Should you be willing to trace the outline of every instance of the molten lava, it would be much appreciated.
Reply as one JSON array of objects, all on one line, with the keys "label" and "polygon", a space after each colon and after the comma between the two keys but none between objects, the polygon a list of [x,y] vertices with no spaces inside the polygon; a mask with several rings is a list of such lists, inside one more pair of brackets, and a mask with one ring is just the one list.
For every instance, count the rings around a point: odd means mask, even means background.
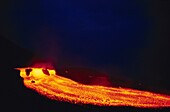
[{"label": "molten lava", "polygon": [[28,68],[18,68],[16,69],[20,70],[20,75],[24,80],[24,85],[29,88],[34,90],[43,95],[51,99],[56,100],[72,102],[73,103],[90,104],[102,106],[131,106],[143,108],[153,108],[166,107],[170,107],[170,96],[144,91],[136,90],[125,88],[118,88],[90,85],[86,85],[79,83],[67,78],[60,76],[56,74],[55,70],[50,69],[38,68],[26,67]]}]

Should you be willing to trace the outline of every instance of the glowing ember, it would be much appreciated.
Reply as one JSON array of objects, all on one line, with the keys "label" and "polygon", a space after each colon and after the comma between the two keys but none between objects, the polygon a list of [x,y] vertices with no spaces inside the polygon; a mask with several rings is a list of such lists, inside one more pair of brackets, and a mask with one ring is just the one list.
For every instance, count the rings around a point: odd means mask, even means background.
[{"label": "glowing ember", "polygon": [[144,108],[151,108],[166,107],[170,107],[170,96],[163,95],[149,92],[130,89],[124,88],[116,88],[100,86],[94,86],[81,84],[70,79],[66,78],[63,77],[56,74],[55,70],[50,69],[38,68],[26,67],[28,68],[16,68],[21,71],[20,72],[20,76],[24,78],[24,85],[29,88],[30,88],[47,97],[54,100],[66,101],[74,103],[93,104],[93,105],[106,106],[132,106]]}]

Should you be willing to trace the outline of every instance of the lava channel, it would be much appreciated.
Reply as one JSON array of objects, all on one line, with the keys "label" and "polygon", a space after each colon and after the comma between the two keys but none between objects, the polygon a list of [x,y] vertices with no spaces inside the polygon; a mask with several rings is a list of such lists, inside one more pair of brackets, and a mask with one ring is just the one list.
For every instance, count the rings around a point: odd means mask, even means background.
[{"label": "lava channel", "polygon": [[170,107],[170,96],[161,94],[154,93],[146,91],[143,91],[126,88],[120,88],[108,87],[92,85],[87,85],[79,83],[67,78],[58,75],[55,70],[51,69],[50,69],[28,67],[26,68],[16,68],[21,71],[20,72],[20,76],[24,79],[23,81],[25,86],[38,92],[38,93],[43,95],[53,100],[64,101],[73,103],[78,104],[89,104],[101,106],[130,106],[142,108],[153,108],[166,107]]}]

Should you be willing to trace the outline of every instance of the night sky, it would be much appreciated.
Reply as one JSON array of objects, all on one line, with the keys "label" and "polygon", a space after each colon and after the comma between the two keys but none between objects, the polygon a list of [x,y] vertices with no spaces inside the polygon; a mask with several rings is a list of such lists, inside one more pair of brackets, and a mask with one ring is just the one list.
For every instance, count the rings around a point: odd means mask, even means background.
[{"label": "night sky", "polygon": [[8,26],[6,32],[10,39],[15,42],[19,45],[30,50],[39,54],[44,57],[57,61],[58,66],[87,66],[106,69],[109,68],[111,69],[115,67],[120,69],[120,71],[125,72],[125,74],[134,76],[138,74],[140,59],[140,55],[143,49],[148,47],[148,36],[153,26],[152,18],[149,14],[149,2],[139,1],[137,2],[134,0],[129,1],[125,0],[118,0],[114,1],[108,0],[102,1],[104,0],[94,1],[88,0],[80,1],[76,0],[72,1],[67,0],[49,1],[29,1],[15,2],[9,5],[10,7],[8,10],[8,22],[7,20]]},{"label": "night sky", "polygon": [[[170,85],[169,81],[170,77],[170,73],[169,69],[170,65],[170,46],[169,42],[170,28],[170,18],[169,14],[170,8],[170,1],[166,0],[87,0],[31,0],[19,0],[15,1],[9,0],[0,1],[1,7],[0,29],[1,37],[8,40],[13,44],[42,58],[53,62],[56,68],[59,67],[81,67],[94,69],[98,71],[103,71],[114,77],[122,76],[139,82],[144,85],[151,85],[149,89],[162,92],[163,91],[170,94]],[[30,62],[36,57],[24,58],[24,63]],[[1,59],[7,61],[5,52]],[[12,59],[21,60],[17,57],[11,59],[10,64],[12,63]],[[15,67],[20,64],[14,64],[9,67]],[[6,44],[1,47],[4,51]],[[19,56],[13,52],[12,56]],[[22,63],[23,66],[23,61],[19,61]],[[4,65],[8,67],[8,64]]]}]

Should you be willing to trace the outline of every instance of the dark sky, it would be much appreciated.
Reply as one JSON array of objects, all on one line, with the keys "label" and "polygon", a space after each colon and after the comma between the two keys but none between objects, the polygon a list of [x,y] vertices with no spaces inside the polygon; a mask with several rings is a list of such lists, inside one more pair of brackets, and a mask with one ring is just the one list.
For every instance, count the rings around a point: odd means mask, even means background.
[{"label": "dark sky", "polygon": [[58,66],[86,66],[92,68],[101,68],[105,70],[112,71],[113,69],[117,69],[122,72],[122,74],[128,77],[142,78],[144,80],[149,84],[151,79],[153,84],[160,85],[160,81],[163,86],[169,85],[168,81],[169,75],[169,45],[168,41],[169,35],[169,8],[170,2],[167,0],[94,0],[53,0],[49,1],[45,0],[37,0],[13,1],[7,0],[2,3],[2,12],[1,31],[3,35],[24,48],[28,49],[33,52],[37,53],[44,58],[54,60]]}]

